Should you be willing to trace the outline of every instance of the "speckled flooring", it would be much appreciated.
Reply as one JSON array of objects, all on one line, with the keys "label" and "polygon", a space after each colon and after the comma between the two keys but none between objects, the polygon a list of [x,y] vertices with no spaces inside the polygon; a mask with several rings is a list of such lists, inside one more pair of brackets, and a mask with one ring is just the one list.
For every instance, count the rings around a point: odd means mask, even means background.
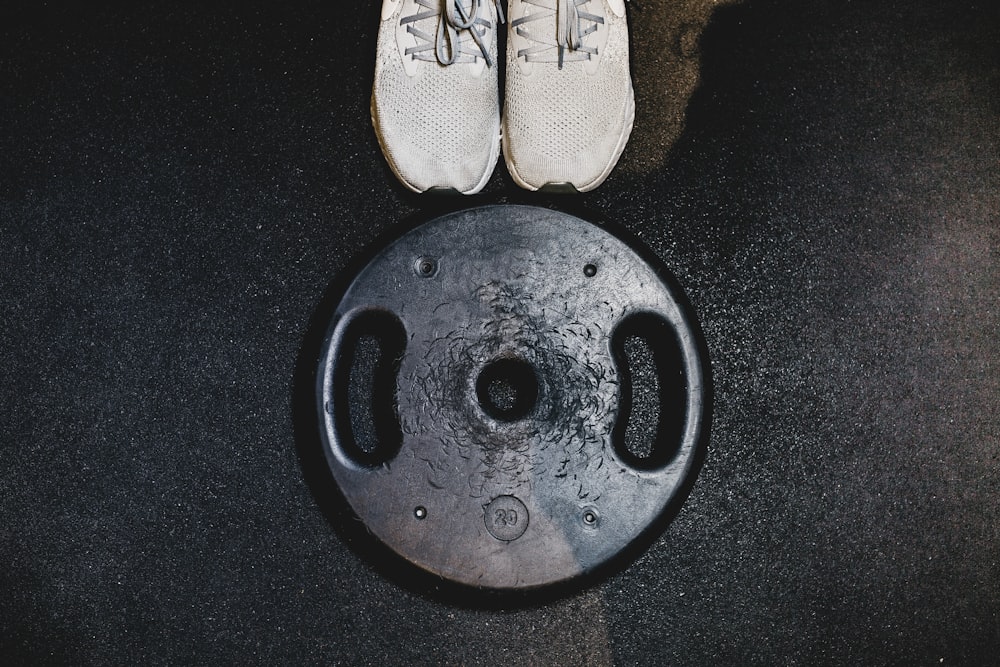
[{"label": "speckled flooring", "polygon": [[[482,196],[467,200],[427,200],[404,193],[384,165],[367,117],[377,13],[376,3],[215,3],[180,10],[155,1],[0,11],[0,364],[4,377],[0,418],[0,654],[6,664],[262,663],[325,664],[803,664],[991,664],[1000,650],[1000,122],[1000,17],[991,3],[759,1],[710,9],[710,2],[632,2],[638,125],[617,171],[591,195],[548,199],[520,192],[500,166]],[[372,565],[339,527],[311,458],[297,379],[328,288],[362,252],[413,215],[497,200],[551,206],[613,219],[645,242],[675,274],[698,315],[711,354],[716,404],[708,456],[689,499],[665,533],[635,562],[583,591],[524,607],[503,610],[431,595]]]}]

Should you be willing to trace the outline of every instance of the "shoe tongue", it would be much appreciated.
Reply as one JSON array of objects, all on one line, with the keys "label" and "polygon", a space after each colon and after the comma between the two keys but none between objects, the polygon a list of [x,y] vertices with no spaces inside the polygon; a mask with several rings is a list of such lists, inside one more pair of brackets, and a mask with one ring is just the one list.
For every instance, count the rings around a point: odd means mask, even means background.
[{"label": "shoe tongue", "polygon": [[[472,20],[475,10],[476,4],[475,0],[442,0],[441,1],[434,15],[419,22],[421,27],[428,26],[437,27],[439,21],[449,22],[449,16],[454,23],[459,25],[465,23],[463,15]],[[480,18],[488,18],[485,10],[480,10],[479,15]],[[460,6],[462,11],[458,11]]]},{"label": "shoe tongue", "polygon": [[[493,30],[484,28],[483,24],[476,22],[481,19],[487,21],[491,26],[494,22],[485,0],[440,0],[439,9],[434,16],[419,22],[426,33],[434,35],[437,41],[436,48],[440,45],[440,39],[449,39],[449,48],[460,49],[463,53],[459,56],[465,64],[473,65],[474,74],[478,75],[489,59],[483,56],[492,50],[496,36]],[[475,56],[475,62],[468,61],[469,56]],[[478,47],[482,42],[483,50]]]},{"label": "shoe tongue", "polygon": [[567,48],[574,49],[579,48],[582,44],[579,27],[579,18],[576,4],[571,0],[558,0],[556,14],[556,40],[558,44]]},{"label": "shoe tongue", "polygon": [[458,21],[462,21],[462,12],[457,11],[460,7],[464,11],[464,16],[472,17],[476,4],[475,0],[442,0],[441,5],[441,10],[442,14],[453,13]]}]

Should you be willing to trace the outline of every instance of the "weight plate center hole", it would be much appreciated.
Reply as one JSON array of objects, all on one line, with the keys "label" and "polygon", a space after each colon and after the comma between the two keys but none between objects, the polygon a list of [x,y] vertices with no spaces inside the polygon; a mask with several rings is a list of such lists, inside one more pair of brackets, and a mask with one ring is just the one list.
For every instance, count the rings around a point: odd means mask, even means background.
[{"label": "weight plate center hole", "polygon": [[491,362],[482,369],[476,381],[476,392],[479,405],[487,415],[499,421],[511,422],[523,419],[532,412],[537,402],[539,390],[538,380],[534,368],[526,360],[514,358],[502,358]]}]

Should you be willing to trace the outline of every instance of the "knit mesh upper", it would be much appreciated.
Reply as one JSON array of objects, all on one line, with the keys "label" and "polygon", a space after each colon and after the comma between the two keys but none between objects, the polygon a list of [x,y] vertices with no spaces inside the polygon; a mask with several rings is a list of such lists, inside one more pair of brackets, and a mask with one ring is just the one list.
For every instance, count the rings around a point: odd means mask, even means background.
[{"label": "knit mesh upper", "polygon": [[[485,67],[479,62],[480,75],[475,77],[476,65],[460,63],[445,66],[435,62],[415,62],[417,72],[411,76],[405,70],[402,60],[412,58],[402,53],[396,37],[400,14],[416,11],[411,0],[407,0],[392,18],[382,21],[378,37],[376,67],[372,103],[373,120],[386,157],[397,174],[409,188],[420,191],[433,187],[452,187],[462,192],[474,191],[482,186],[496,164],[499,136],[499,108],[497,67]],[[491,35],[489,40],[494,57],[496,52],[495,38]],[[404,45],[417,41],[407,34]]]},{"label": "knit mesh upper", "polygon": [[599,55],[600,63],[596,73],[587,74],[584,62],[564,62],[561,68],[557,62],[530,62],[523,72],[517,56],[518,43],[512,36],[507,47],[507,80],[504,107],[505,157],[514,176],[536,188],[549,183],[569,182],[583,188],[604,177],[617,160],[631,129],[634,107],[629,67],[628,41],[626,19],[607,10],[602,0],[592,0],[588,5],[601,5],[608,32],[607,44]]}]

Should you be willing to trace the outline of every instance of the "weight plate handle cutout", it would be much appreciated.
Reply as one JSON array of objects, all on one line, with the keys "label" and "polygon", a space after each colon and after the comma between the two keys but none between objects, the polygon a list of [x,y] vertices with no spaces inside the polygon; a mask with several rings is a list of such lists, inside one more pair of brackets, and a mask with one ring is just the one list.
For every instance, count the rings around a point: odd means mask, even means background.
[{"label": "weight plate handle cutout", "polygon": [[333,359],[332,380],[328,388],[326,410],[338,437],[333,440],[341,457],[363,467],[373,468],[387,464],[399,453],[403,438],[398,416],[396,392],[399,364],[405,352],[406,334],[400,320],[387,310],[366,309],[351,313],[340,323],[338,342],[339,355]]}]

